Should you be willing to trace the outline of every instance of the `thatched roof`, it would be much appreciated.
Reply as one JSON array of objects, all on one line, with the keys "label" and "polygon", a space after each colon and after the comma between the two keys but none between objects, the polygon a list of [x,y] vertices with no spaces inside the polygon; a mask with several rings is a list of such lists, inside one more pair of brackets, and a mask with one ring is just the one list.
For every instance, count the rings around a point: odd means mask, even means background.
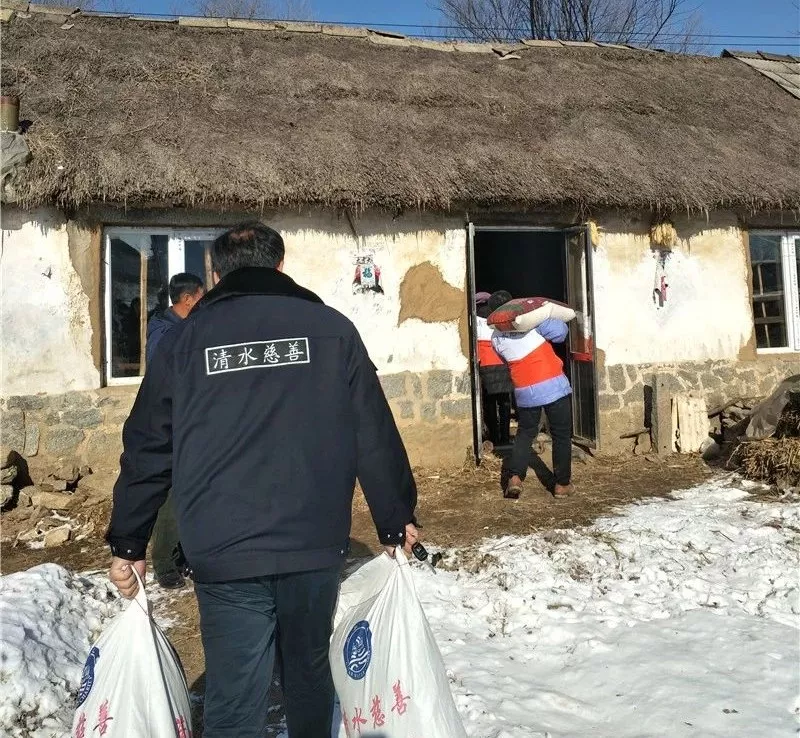
[{"label": "thatched roof", "polygon": [[288,28],[214,19],[166,22],[31,12],[5,13],[2,42],[3,90],[21,94],[21,118],[32,121],[26,135],[34,156],[17,190],[26,204],[52,202],[74,206],[94,201],[255,206],[310,203],[334,206],[441,209],[486,206],[510,208],[571,204],[653,208],[800,207],[800,103],[777,84],[734,58],[690,57],[591,44],[522,43],[517,50],[411,41],[358,30],[305,25]]}]

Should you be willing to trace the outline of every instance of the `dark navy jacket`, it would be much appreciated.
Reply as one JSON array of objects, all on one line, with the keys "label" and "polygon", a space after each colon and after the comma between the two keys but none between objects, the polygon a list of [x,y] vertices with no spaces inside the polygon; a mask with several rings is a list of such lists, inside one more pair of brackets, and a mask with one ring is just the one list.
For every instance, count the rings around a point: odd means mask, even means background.
[{"label": "dark navy jacket", "polygon": [[408,458],[373,365],[353,323],[276,270],[252,268],[230,273],[198,303],[188,318],[166,331],[148,369],[123,432],[124,448],[107,538],[115,555],[132,560],[142,559],[157,513],[171,485],[181,543],[198,582],[222,581],[333,566],[344,559],[349,541],[352,498],[356,477],[363,489],[382,544],[403,543],[405,525],[413,520],[417,493]]},{"label": "dark navy jacket", "polygon": [[146,338],[146,360],[148,364],[151,360],[156,346],[165,333],[175,325],[181,322],[181,318],[170,308],[167,309],[152,316],[147,325]]}]

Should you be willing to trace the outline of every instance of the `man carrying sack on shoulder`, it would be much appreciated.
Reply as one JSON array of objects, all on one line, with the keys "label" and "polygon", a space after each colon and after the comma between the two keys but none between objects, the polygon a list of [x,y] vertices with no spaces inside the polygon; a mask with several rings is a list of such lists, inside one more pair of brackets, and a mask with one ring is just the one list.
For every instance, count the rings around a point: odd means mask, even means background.
[{"label": "man carrying sack on shoulder", "polygon": [[[506,498],[516,499],[520,496],[527,473],[533,442],[538,434],[542,411],[548,419],[552,443],[554,484],[553,493],[555,497],[566,497],[573,492],[571,481],[572,443],[572,425],[571,386],[563,370],[563,364],[550,343],[563,343],[568,335],[568,325],[560,319],[548,318],[531,331],[516,333],[495,331],[492,340],[495,350],[507,363],[510,369],[517,407],[518,427],[510,460],[507,464],[503,491]],[[497,291],[490,297],[489,308],[493,312],[513,298],[507,291]]]}]

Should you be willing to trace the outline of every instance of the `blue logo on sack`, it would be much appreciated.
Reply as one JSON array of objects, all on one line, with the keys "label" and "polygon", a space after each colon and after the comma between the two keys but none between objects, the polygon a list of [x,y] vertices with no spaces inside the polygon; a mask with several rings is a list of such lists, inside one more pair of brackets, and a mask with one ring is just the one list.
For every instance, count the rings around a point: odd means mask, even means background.
[{"label": "blue logo on sack", "polygon": [[81,706],[89,696],[94,682],[94,671],[96,662],[99,660],[100,652],[97,647],[93,647],[90,652],[84,667],[78,694],[76,699],[77,707]]},{"label": "blue logo on sack", "polygon": [[355,624],[348,635],[343,649],[344,662],[348,676],[355,680],[361,680],[365,676],[371,660],[372,652],[372,635],[368,621],[362,620]]}]

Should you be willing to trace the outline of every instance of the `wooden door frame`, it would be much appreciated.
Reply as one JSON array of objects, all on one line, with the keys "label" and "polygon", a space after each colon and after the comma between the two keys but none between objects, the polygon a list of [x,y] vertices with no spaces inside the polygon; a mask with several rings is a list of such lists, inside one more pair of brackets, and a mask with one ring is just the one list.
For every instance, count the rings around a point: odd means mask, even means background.
[{"label": "wooden door frame", "polygon": [[480,233],[561,233],[564,238],[563,250],[564,260],[564,292],[568,294],[567,275],[567,261],[568,257],[567,238],[570,234],[585,232],[587,241],[587,296],[591,307],[590,318],[591,322],[594,383],[595,440],[574,437],[575,443],[594,449],[600,446],[599,383],[597,356],[594,281],[592,258],[594,245],[591,239],[591,230],[588,224],[576,226],[553,226],[509,224],[481,224],[468,220],[466,226],[466,246],[467,292],[470,339],[470,370],[473,401],[473,440],[476,462],[480,463],[482,455],[482,413],[479,376],[477,366],[477,345],[476,341],[474,296],[476,287],[475,262],[475,234]]}]

